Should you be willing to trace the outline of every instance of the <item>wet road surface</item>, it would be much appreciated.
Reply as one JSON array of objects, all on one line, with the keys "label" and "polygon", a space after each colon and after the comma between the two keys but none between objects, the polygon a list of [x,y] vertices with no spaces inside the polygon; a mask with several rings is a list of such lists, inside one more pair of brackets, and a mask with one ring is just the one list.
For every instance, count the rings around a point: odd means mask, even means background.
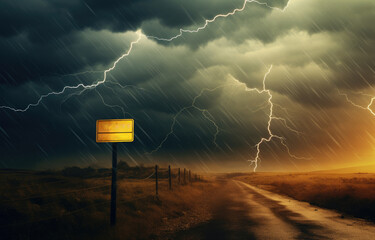
[{"label": "wet road surface", "polygon": [[313,206],[305,202],[301,202],[293,199],[263,190],[239,181],[230,180],[223,183],[223,187],[212,196],[212,205],[213,217],[211,221],[182,232],[176,234],[172,239],[213,239],[217,240],[226,239],[341,239],[375,239],[375,225],[366,221],[354,218],[341,218],[341,214],[337,212]]}]

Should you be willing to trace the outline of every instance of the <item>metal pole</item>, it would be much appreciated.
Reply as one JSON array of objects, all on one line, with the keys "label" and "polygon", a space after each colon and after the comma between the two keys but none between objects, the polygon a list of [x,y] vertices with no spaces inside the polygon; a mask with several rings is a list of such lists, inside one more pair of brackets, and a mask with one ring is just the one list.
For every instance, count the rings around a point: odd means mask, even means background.
[{"label": "metal pole", "polygon": [[169,183],[169,190],[173,189],[172,188],[171,175],[171,168],[169,164],[168,169]]},{"label": "metal pole", "polygon": [[117,181],[116,183],[117,177],[117,143],[112,143],[112,178],[111,193],[111,197],[110,216],[110,223],[113,227],[116,223],[116,201]]},{"label": "metal pole", "polygon": [[155,165],[155,176],[156,190],[156,197],[158,197],[158,165]]},{"label": "metal pole", "polygon": [[180,177],[180,168],[178,168],[178,183],[181,184]]}]

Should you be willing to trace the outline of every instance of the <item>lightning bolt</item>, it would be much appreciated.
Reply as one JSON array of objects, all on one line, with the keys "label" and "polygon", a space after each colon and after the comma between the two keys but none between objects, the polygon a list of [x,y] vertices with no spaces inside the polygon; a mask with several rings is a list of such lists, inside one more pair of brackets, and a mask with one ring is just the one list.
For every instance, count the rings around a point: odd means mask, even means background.
[{"label": "lightning bolt", "polygon": [[[108,73],[115,69],[119,61],[128,56],[129,56],[132,50],[134,45],[138,43],[141,39],[142,36],[145,36],[139,31],[137,31],[138,36],[137,40],[131,42],[128,51],[122,55],[114,62],[110,68],[106,69],[103,73],[103,79],[95,83],[88,85],[86,85],[82,83],[72,86],[66,86],[61,90],[56,92],[54,91],[48,93],[40,96],[40,97],[36,103],[32,103],[28,105],[24,108],[15,108],[7,106],[0,106],[0,109],[6,109],[11,110],[17,112],[25,112],[31,108],[31,107],[35,107],[39,105],[42,101],[44,99],[52,95],[59,95],[64,94],[66,90],[71,89],[78,89],[83,88],[85,89],[79,93],[81,93],[88,89],[92,89],[106,82]],[[80,74],[82,73],[78,73],[76,74]]]},{"label": "lightning bolt", "polygon": [[[82,89],[78,94],[79,95],[89,89],[95,89],[102,101],[104,105],[111,107],[120,107],[123,112],[125,112],[123,108],[117,105],[111,105],[106,103],[103,97],[96,89],[97,86],[101,85],[107,81],[107,74],[116,68],[119,61],[131,54],[134,45],[138,43],[143,36],[149,39],[153,39],[159,41],[163,41],[170,42],[180,37],[185,33],[196,33],[206,28],[210,24],[220,18],[225,18],[234,15],[238,12],[242,12],[246,7],[248,3],[253,3],[264,6],[271,9],[283,12],[288,8],[290,2],[289,0],[284,8],[274,7],[265,2],[261,2],[257,0],[245,0],[241,8],[237,8],[226,14],[219,14],[210,19],[206,19],[203,25],[192,30],[179,28],[179,34],[176,35],[169,38],[164,38],[153,36],[147,36],[142,34],[140,30],[137,31],[138,37],[136,40],[131,42],[128,51],[115,60],[111,67],[103,71],[103,78],[95,83],[88,85],[82,83],[72,86],[65,86],[61,91],[53,91],[40,96],[37,102],[28,104],[25,108],[16,108],[8,106],[0,106],[0,109],[5,109],[17,112],[25,112],[31,108],[37,106],[46,98],[50,96],[63,94],[70,89]],[[254,171],[256,170],[258,161],[260,160],[260,146],[265,142],[270,142],[274,137],[280,140],[281,144],[285,146],[289,154],[290,155],[295,158],[300,158],[291,154],[289,149],[285,142],[285,138],[279,136],[272,133],[271,128],[272,120],[279,120],[283,122],[286,127],[294,132],[299,134],[300,133],[288,126],[286,120],[282,118],[273,115],[273,108],[272,95],[270,91],[266,89],[265,83],[267,75],[271,72],[272,66],[271,66],[265,75],[263,81],[263,89],[261,90],[254,88],[248,88],[245,84],[245,91],[255,91],[261,94],[265,93],[269,96],[268,101],[270,108],[268,124],[267,131],[268,129],[268,138],[262,138],[256,145],[257,153],[255,159],[249,160],[254,166]],[[187,109],[192,108],[199,110],[205,118],[215,126],[216,132],[214,135],[214,143],[217,147],[216,139],[220,129],[214,121],[212,116],[207,109],[201,109],[195,105],[196,100],[206,91],[213,91],[224,86],[219,86],[213,89],[203,89],[193,100],[191,105],[180,110],[174,117],[170,132],[166,136],[158,147],[149,153],[152,153],[160,149],[169,136],[173,134],[173,130],[179,115]],[[97,72],[98,71],[87,71],[85,72],[70,74],[71,76],[78,75]],[[372,104],[373,98],[371,102],[369,106]]]},{"label": "lightning bolt", "polygon": [[370,96],[371,98],[367,106],[364,106],[357,104],[350,99],[346,93],[342,93],[338,90],[339,95],[344,96],[347,102],[356,107],[365,110],[369,111],[373,116],[375,116],[375,112],[371,109],[371,107],[373,104],[375,100],[375,97],[367,94],[364,94],[360,92],[359,94],[361,94],[365,96]]},{"label": "lightning bolt", "polygon": [[290,1],[291,0],[289,0],[284,8],[279,8],[270,6],[268,3],[255,0],[245,0],[241,8],[237,8],[230,12],[225,14],[219,14],[215,16],[211,19],[207,19],[205,20],[205,24],[198,28],[191,30],[179,28],[179,34],[169,38],[162,38],[154,36],[147,36],[148,38],[153,39],[160,41],[167,41],[169,42],[174,40],[180,37],[185,33],[196,33],[204,29],[211,23],[215,21],[219,18],[225,18],[233,15],[237,13],[237,12],[241,12],[245,9],[247,4],[250,3],[255,3],[259,5],[262,5],[274,10],[278,10],[282,12],[283,12],[288,8]]},{"label": "lightning bolt", "polygon": [[221,85],[211,89],[207,88],[202,89],[199,94],[194,97],[192,101],[191,105],[182,108],[174,115],[170,129],[170,130],[164,138],[156,148],[150,152],[147,152],[147,154],[153,154],[153,153],[158,151],[168,139],[173,133],[174,135],[174,128],[176,124],[177,120],[178,117],[185,111],[189,109],[195,109],[201,112],[204,118],[206,118],[209,122],[213,124],[216,130],[216,131],[213,138],[213,142],[218,148],[218,144],[216,142],[217,137],[219,133],[220,129],[213,119],[212,115],[211,115],[207,109],[202,109],[195,105],[197,100],[206,92],[212,92],[218,89],[229,85],[227,84],[225,85]]},{"label": "lightning bolt", "polygon": [[288,130],[298,134],[302,133],[288,126],[286,121],[284,118],[278,117],[274,115],[274,104],[272,100],[273,96],[270,90],[266,88],[266,82],[267,76],[271,73],[272,65],[271,65],[268,70],[265,74],[263,78],[262,85],[262,89],[254,88],[248,88],[245,84],[234,78],[235,81],[239,84],[243,84],[245,87],[245,91],[254,91],[260,94],[266,94],[268,97],[267,101],[269,106],[269,109],[267,127],[268,137],[262,137],[258,143],[254,146],[256,149],[256,154],[254,159],[247,160],[250,162],[250,166],[254,165],[253,171],[255,172],[258,166],[258,162],[260,161],[261,145],[267,142],[271,141],[275,138],[279,140],[281,144],[285,147],[290,157],[297,159],[305,159],[310,160],[311,158],[300,157],[295,155],[291,153],[290,149],[286,143],[286,139],[284,137],[274,134],[271,129],[272,121],[275,120],[281,120],[284,124]]},{"label": "lightning bolt", "polygon": [[112,105],[105,102],[104,98],[100,92],[96,89],[94,89],[95,91],[99,96],[103,104],[104,105],[111,108],[117,108],[121,110],[123,114],[123,115],[125,119],[125,111],[123,107],[119,105]]},{"label": "lightning bolt", "polygon": [[[195,105],[197,100],[206,92],[212,92],[220,88],[236,85],[245,85],[245,91],[254,91],[260,94],[267,94],[268,98],[266,103],[269,105],[269,109],[267,127],[268,137],[262,137],[259,142],[255,145],[256,149],[256,155],[254,159],[248,160],[250,163],[250,165],[254,165],[254,172],[256,171],[260,157],[260,148],[263,143],[268,142],[275,138],[279,140],[281,144],[285,147],[289,156],[296,159],[303,159],[310,160],[311,158],[300,157],[295,155],[291,153],[290,149],[286,143],[286,139],[280,136],[273,133],[271,129],[272,121],[277,120],[282,121],[287,129],[297,134],[302,134],[302,133],[290,127],[285,119],[274,115],[274,104],[272,101],[273,96],[270,90],[266,88],[266,80],[272,69],[272,64],[267,71],[263,78],[262,85],[263,85],[262,89],[254,88],[248,88],[245,84],[234,78],[233,79],[236,84],[227,84],[221,85],[211,89],[207,88],[202,89],[198,95],[193,98],[192,104],[181,109],[174,115],[170,130],[168,133],[156,148],[146,154],[151,154],[159,150],[168,139],[172,135],[174,134],[174,128],[177,122],[177,118],[185,111],[192,108],[197,110],[201,112],[204,117],[215,126],[216,130],[214,136],[213,143],[218,147],[216,140],[220,130],[219,126],[215,123],[212,116],[207,109],[200,108]],[[209,114],[209,117],[205,114]]]},{"label": "lightning bolt", "polygon": [[[265,2],[261,2],[257,0],[245,0],[241,8],[237,8],[230,12],[225,14],[219,14],[215,16],[211,19],[206,19],[204,25],[195,29],[191,30],[183,29],[179,29],[179,34],[176,35],[170,38],[162,38],[154,36],[147,36],[142,34],[140,30],[137,31],[138,39],[132,42],[128,51],[115,60],[111,67],[103,71],[103,79],[95,83],[88,85],[82,83],[72,86],[65,86],[62,90],[58,91],[53,91],[46,94],[40,96],[38,100],[34,103],[30,103],[24,108],[16,108],[4,105],[0,107],[0,109],[5,109],[17,112],[25,112],[31,108],[37,106],[46,98],[50,96],[64,94],[66,90],[71,89],[77,89],[84,88],[78,95],[82,94],[82,93],[88,89],[92,89],[106,82],[107,74],[114,69],[119,61],[126,57],[130,55],[134,45],[138,43],[143,35],[147,38],[156,40],[161,41],[165,41],[169,42],[180,37],[185,33],[196,33],[204,29],[211,23],[215,21],[219,18],[225,18],[233,15],[238,12],[242,12],[246,7],[247,3],[255,3],[266,7],[273,10],[277,10],[283,12],[287,9],[289,5],[291,0],[289,0],[284,8],[280,8],[271,6]],[[89,73],[95,73],[101,71],[84,71],[84,72],[69,74],[63,76],[75,76],[84,74]]]}]

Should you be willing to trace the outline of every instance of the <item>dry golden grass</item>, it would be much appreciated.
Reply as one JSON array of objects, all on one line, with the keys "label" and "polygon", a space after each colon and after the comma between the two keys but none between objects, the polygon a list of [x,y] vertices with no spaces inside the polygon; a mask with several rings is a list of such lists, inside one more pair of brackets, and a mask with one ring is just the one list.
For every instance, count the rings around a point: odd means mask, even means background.
[{"label": "dry golden grass", "polygon": [[375,221],[375,174],[369,173],[355,173],[351,174],[347,173],[295,173],[291,174],[283,173],[256,173],[237,176],[231,176],[237,179],[264,189],[283,194],[302,201],[306,201],[312,204],[336,210],[358,217],[366,218]]},{"label": "dry golden grass", "polygon": [[[142,180],[124,178],[126,171],[120,171],[118,175],[117,216],[117,227],[109,227],[110,185],[111,181],[107,171],[98,177],[91,173],[89,177],[77,177],[65,176],[59,172],[29,172],[1,171],[0,188],[1,195],[0,206],[0,239],[151,239],[162,238],[164,229],[174,230],[166,226],[171,220],[176,221],[200,207],[208,188],[214,187],[210,183],[196,182],[191,185],[178,186],[174,177],[172,192],[168,188],[168,182],[163,173],[159,183],[159,198],[155,198],[155,184],[154,179]],[[139,175],[146,176],[150,174],[150,169],[146,169]]]}]

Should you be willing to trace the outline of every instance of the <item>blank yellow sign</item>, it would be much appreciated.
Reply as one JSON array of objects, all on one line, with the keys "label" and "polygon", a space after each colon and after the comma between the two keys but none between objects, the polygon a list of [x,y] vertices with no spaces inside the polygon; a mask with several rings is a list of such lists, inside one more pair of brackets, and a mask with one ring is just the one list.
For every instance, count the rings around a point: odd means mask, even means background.
[{"label": "blank yellow sign", "polygon": [[134,140],[134,120],[132,119],[107,119],[103,120],[97,120],[96,125],[96,142],[133,142]]}]

